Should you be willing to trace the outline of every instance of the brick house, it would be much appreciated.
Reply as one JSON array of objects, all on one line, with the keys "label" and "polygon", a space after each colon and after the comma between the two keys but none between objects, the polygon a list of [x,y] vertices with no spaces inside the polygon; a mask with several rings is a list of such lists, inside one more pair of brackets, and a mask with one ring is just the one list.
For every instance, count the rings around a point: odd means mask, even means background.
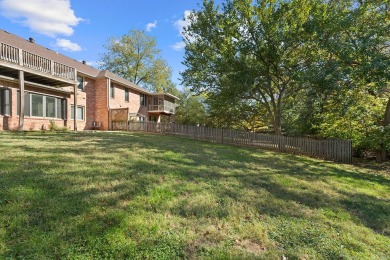
[{"label": "brick house", "polygon": [[174,118],[177,97],[166,93],[152,93],[109,71],[101,71],[85,64],[35,43],[32,38],[27,40],[0,29],[0,130],[31,130],[48,129],[50,121],[54,121],[58,127],[67,127],[72,130],[85,130],[96,129],[107,130],[111,129],[110,114],[115,109],[126,109],[128,120],[160,122],[162,116],[166,116],[171,122]]}]

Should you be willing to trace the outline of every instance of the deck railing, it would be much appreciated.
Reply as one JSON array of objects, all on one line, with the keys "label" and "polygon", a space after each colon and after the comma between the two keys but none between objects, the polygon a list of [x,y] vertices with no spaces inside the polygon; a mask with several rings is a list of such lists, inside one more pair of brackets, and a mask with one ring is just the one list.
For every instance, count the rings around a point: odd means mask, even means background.
[{"label": "deck railing", "polygon": [[20,66],[43,73],[73,81],[76,79],[75,68],[62,64],[46,58],[15,47],[4,43],[0,43],[0,60],[19,65]]},{"label": "deck railing", "polygon": [[168,101],[164,100],[164,104],[154,105],[149,105],[149,108],[148,106],[149,111],[163,111],[171,113],[175,113],[175,104]]},{"label": "deck railing", "polygon": [[304,155],[312,157],[346,163],[352,163],[352,142],[349,140],[327,139],[321,139],[302,137],[291,137],[241,131],[235,130],[186,125],[172,124],[164,124],[149,122],[124,122],[121,124],[117,124],[115,130],[121,130],[138,131],[160,133],[181,136],[199,140],[209,141],[217,143],[254,147],[288,153]]},{"label": "deck railing", "polygon": [[0,59],[5,60],[5,61],[17,64],[19,64],[19,49],[15,47],[2,43],[0,43]]},{"label": "deck railing", "polygon": [[75,69],[66,65],[56,62],[54,62],[54,67],[53,74],[56,76],[66,78],[68,79],[75,80]]},{"label": "deck railing", "polygon": [[25,67],[38,71],[46,73],[50,73],[51,71],[51,60],[29,52],[23,50],[22,52],[23,54],[23,63],[24,67]]}]

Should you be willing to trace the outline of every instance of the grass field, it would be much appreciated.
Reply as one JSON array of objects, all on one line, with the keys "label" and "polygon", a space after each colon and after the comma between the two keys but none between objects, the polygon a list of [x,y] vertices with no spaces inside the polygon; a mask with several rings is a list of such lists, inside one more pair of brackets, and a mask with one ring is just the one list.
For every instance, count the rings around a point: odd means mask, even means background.
[{"label": "grass field", "polygon": [[0,137],[0,259],[135,259],[209,258],[214,259],[279,259],[283,256],[292,259],[390,259],[390,177],[385,171],[367,169],[291,155],[195,141],[174,137],[133,133],[17,133],[1,132]]}]

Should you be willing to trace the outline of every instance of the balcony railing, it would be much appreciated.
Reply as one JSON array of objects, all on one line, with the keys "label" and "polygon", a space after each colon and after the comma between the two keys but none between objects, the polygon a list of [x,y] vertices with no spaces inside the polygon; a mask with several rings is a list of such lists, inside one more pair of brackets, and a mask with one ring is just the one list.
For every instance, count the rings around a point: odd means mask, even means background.
[{"label": "balcony railing", "polygon": [[149,105],[148,110],[149,108],[149,112],[153,111],[164,112],[170,113],[174,114],[175,112],[175,104],[167,101],[164,101],[164,104],[156,105]]},{"label": "balcony railing", "polygon": [[29,52],[12,46],[4,43],[0,43],[0,60],[2,60],[11,63],[40,72],[45,74],[49,74],[54,76],[74,81],[76,77],[75,72],[75,68],[65,65],[43,57]]}]

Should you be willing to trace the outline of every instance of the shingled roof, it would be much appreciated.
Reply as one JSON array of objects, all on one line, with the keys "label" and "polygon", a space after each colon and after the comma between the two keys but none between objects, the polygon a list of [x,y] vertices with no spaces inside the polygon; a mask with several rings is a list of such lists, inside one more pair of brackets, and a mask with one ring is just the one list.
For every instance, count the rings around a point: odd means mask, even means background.
[{"label": "shingled roof", "polygon": [[152,93],[131,82],[111,72],[107,70],[102,70],[104,71],[100,71],[99,76],[98,74],[97,78],[103,78],[101,77],[109,78],[114,81],[126,87],[127,87],[138,90],[139,91],[146,94],[150,94]]}]

